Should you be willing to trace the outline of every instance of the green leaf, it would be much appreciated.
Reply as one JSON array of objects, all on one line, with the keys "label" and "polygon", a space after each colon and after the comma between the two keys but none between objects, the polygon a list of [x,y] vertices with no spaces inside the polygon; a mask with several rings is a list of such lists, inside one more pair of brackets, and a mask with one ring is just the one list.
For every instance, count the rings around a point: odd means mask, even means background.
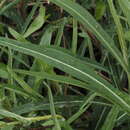
[{"label": "green leaf", "polygon": [[99,0],[96,4],[95,16],[97,20],[100,20],[104,14],[106,10],[106,5],[104,1],[100,0]]},{"label": "green leaf", "polygon": [[64,16],[63,20],[59,25],[58,31],[55,39],[54,45],[60,46],[62,38],[65,25],[67,22],[67,18],[65,17]]},{"label": "green leaf", "polygon": [[9,39],[0,37],[0,45],[7,46],[13,49],[23,53],[26,54],[33,56],[36,58],[38,57],[39,59],[43,60],[47,63],[62,70],[75,77],[85,82],[87,82],[91,84],[85,87],[88,89],[92,91],[96,92],[101,95],[100,96],[104,97],[108,100],[118,105],[127,112],[130,113],[130,98],[127,94],[122,92],[117,89],[116,89],[108,82],[102,78],[98,75],[97,75],[95,71],[85,64],[80,60],[76,58],[68,53],[63,48],[47,47],[42,48],[36,45],[30,44],[29,43],[23,44],[18,42],[14,40]]},{"label": "green leaf", "polygon": [[[30,69],[30,71],[44,71],[52,73],[53,71],[53,70],[52,66],[50,66],[43,61],[44,60],[35,59]],[[42,48],[42,46],[46,45],[50,45],[51,44],[52,34],[55,29],[55,27],[51,25],[52,26],[47,26],[45,29],[45,31],[42,36],[40,40],[39,46]],[[33,85],[33,87],[37,92],[42,81],[40,77],[36,77],[36,79],[30,78],[29,77],[28,82],[32,87]]]},{"label": "green leaf", "polygon": [[125,63],[120,51],[119,50],[114,44],[114,42],[111,38],[103,29],[90,14],[90,13],[78,4],[74,2],[73,2],[70,0],[50,0],[50,1],[59,6],[65,10],[69,13],[76,19],[83,24],[85,28],[89,29],[92,33],[94,33],[96,37],[100,40],[103,46],[109,50],[122,66],[127,73],[128,71],[128,67]]},{"label": "green leaf", "polygon": [[[73,130],[69,124],[65,121],[61,121],[61,120],[59,121],[60,125],[65,129],[63,130]],[[54,125],[53,120],[49,120],[45,122],[41,125],[45,127],[49,126]]]},{"label": "green leaf", "polygon": [[0,109],[0,115],[4,116],[5,117],[10,117],[18,120],[22,122],[27,123],[28,121],[29,120],[25,120],[27,119],[23,117],[14,113],[8,111],[3,109]]},{"label": "green leaf", "polygon": [[50,25],[52,26],[47,26],[44,33],[43,34],[39,44],[41,46],[46,45],[50,45],[51,44],[52,34],[55,29],[56,29],[55,26],[54,26]]},{"label": "green leaf", "polygon": [[11,35],[17,40],[23,42],[28,42],[24,37],[13,29],[14,28],[9,27],[8,29]]},{"label": "green leaf", "polygon": [[73,53],[76,54],[77,50],[77,45],[78,41],[77,43],[78,39],[78,24],[77,19],[76,21],[73,17],[73,30],[72,43],[72,47],[71,48]]},{"label": "green leaf", "polygon": [[116,119],[119,113],[120,109],[118,106],[114,105],[108,115],[106,119],[104,124],[103,125],[101,130],[113,130],[114,126],[116,122]]},{"label": "green leaf", "polygon": [[45,79],[54,81],[67,84],[72,85],[86,89],[85,88],[87,87],[85,87],[87,84],[78,80],[68,77],[54,74],[50,74],[43,71],[41,72],[28,71],[24,70],[17,69],[13,70],[13,71],[23,74],[32,76],[36,77],[40,77],[41,79]]},{"label": "green leaf", "polygon": [[28,37],[30,35],[34,32],[41,28],[43,25],[45,21],[45,9],[41,4],[39,11],[39,15],[36,17],[27,30],[24,34],[24,38]]},{"label": "green leaf", "polygon": [[0,84],[0,88],[2,88],[16,93],[26,97],[30,97],[30,95],[17,86],[15,86],[7,84],[2,84],[1,86]]},{"label": "green leaf", "polygon": [[129,41],[130,41],[130,31],[126,31],[125,34],[125,39]]},{"label": "green leaf", "polygon": [[33,7],[32,8],[32,9],[29,14],[25,20],[24,24],[22,26],[22,33],[23,35],[26,31],[31,21],[32,20],[35,13],[35,12],[40,4],[40,0],[37,0]]},{"label": "green leaf", "polygon": [[11,70],[7,69],[10,71],[8,72],[12,74],[10,75],[20,84],[18,85],[22,85],[21,86],[24,90],[25,91],[35,97],[39,97],[39,98],[43,99],[43,97],[29,86],[24,80],[17,75]]},{"label": "green leaf", "polygon": [[14,6],[20,2],[20,0],[15,0],[11,2],[8,3],[10,4],[8,4],[2,8],[0,8],[0,15],[1,15]]},{"label": "green leaf", "polygon": [[94,99],[97,95],[97,93],[89,93],[86,98],[84,102],[81,106],[79,110],[72,116],[67,120],[67,123],[70,124],[74,122],[78,117],[79,119],[79,115],[80,116],[89,108],[91,104],[90,101],[94,100]]},{"label": "green leaf", "polygon": [[7,66],[5,64],[1,63],[0,64],[0,77],[6,79],[7,79],[9,78],[9,74],[7,70]]},{"label": "green leaf", "polygon": [[13,130],[14,126],[6,126],[6,125],[5,123],[5,127],[1,128],[1,130]]},{"label": "green leaf", "polygon": [[115,127],[116,126],[117,127],[123,124],[125,121],[129,120],[129,115],[127,115],[127,113],[122,112],[118,117],[116,121]]},{"label": "green leaf", "polygon": [[60,125],[56,116],[56,113],[54,104],[52,92],[50,88],[50,86],[48,86],[48,85],[45,81],[44,84],[47,88],[48,89],[48,93],[50,105],[50,109],[53,121],[55,125],[55,129],[57,130],[61,130],[61,129]]},{"label": "green leaf", "polygon": [[[21,63],[27,67],[27,68],[31,68],[30,67],[23,59],[20,59],[18,55],[13,55],[13,58],[17,61]],[[6,48],[2,48],[0,47],[2,50],[4,52],[8,54],[8,50]],[[4,68],[3,67],[3,69],[4,69]]]},{"label": "green leaf", "polygon": [[120,6],[120,7],[122,10],[125,16],[127,17],[128,23],[130,26],[130,12],[129,14],[130,10],[130,1],[128,0],[118,0],[118,2]]},{"label": "green leaf", "polygon": [[[29,113],[33,111],[40,111],[38,110],[42,111],[46,111],[50,109],[50,103],[47,101],[45,100],[41,102],[31,102],[24,104],[19,105],[12,108],[11,110],[17,114],[22,114]],[[58,109],[62,110],[60,109],[62,109],[67,105],[69,105],[70,108],[77,107],[79,107],[83,101],[84,97],[79,96],[81,97],[73,96],[75,97],[71,96],[73,97],[69,96],[56,96],[58,97],[54,97],[54,103],[56,111]]]},{"label": "green leaf", "polygon": [[123,28],[118,15],[117,16],[117,12],[114,6],[113,0],[109,0],[108,2],[112,16],[114,20],[117,30],[118,37],[121,50],[122,54],[124,58],[125,63],[128,65],[128,54],[127,56],[128,52],[127,54],[127,48],[124,36],[124,33]]}]

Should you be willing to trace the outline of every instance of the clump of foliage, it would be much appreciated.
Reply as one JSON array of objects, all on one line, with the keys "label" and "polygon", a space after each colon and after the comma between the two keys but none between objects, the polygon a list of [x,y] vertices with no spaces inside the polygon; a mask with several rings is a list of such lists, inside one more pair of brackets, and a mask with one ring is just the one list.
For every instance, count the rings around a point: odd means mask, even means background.
[{"label": "clump of foliage", "polygon": [[129,44],[130,38],[130,12],[130,0],[119,0],[115,1],[111,0],[29,0],[0,0],[0,129],[3,130],[59,130],[113,130],[126,130],[130,129],[129,123],[130,107],[130,54],[130,48]]}]

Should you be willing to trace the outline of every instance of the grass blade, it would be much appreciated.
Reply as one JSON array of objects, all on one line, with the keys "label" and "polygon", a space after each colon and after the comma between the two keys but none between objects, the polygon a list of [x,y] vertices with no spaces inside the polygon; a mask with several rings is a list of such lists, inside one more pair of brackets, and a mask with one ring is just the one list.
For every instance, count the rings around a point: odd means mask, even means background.
[{"label": "grass blade", "polygon": [[21,95],[25,97],[30,97],[30,95],[28,94],[20,88],[18,86],[14,86],[9,84],[2,84],[1,86],[0,84],[0,88],[2,88],[16,93]]},{"label": "grass blade", "polygon": [[48,89],[48,93],[50,104],[50,108],[51,112],[54,122],[56,130],[61,130],[61,128],[56,116],[55,108],[54,105],[52,93],[50,87],[47,85],[49,84],[47,84],[44,82],[43,82],[47,88]]},{"label": "grass blade", "polygon": [[56,38],[55,39],[54,45],[59,46],[60,46],[62,38],[65,25],[67,22],[67,18],[66,17],[62,19],[64,20],[59,24],[59,26]]},{"label": "grass blade", "polygon": [[34,14],[40,3],[40,0],[37,0],[35,5],[33,7],[30,13],[26,19],[24,24],[22,28],[22,34],[24,34],[26,32],[27,28],[28,27],[30,23],[33,18]]},{"label": "grass blade", "polygon": [[34,32],[41,28],[43,25],[45,21],[45,8],[41,5],[39,10],[39,14],[36,18],[35,20],[34,18],[34,20],[31,24],[27,30],[24,34],[24,36],[23,34],[24,38],[28,37],[30,35]]},{"label": "grass blade", "polygon": [[118,0],[118,2],[120,6],[120,7],[122,10],[125,16],[127,17],[128,23],[130,26],[130,12],[129,14],[130,8],[130,1],[128,0]]},{"label": "grass blade", "polygon": [[103,125],[101,130],[113,130],[115,122],[116,122],[116,119],[119,113],[120,109],[119,107],[114,105],[108,115],[105,121],[104,125]]},{"label": "grass blade", "polygon": [[0,9],[0,15],[4,14],[3,13],[11,8],[20,2],[20,0],[14,0],[14,1],[9,3],[9,4],[5,6]]},{"label": "grass blade", "polygon": [[77,113],[76,113],[72,116],[69,118],[67,122],[69,123],[67,124],[70,124],[77,119],[80,115],[84,113],[91,104],[90,101],[91,101],[98,95],[95,93],[90,93],[92,94],[88,94],[88,95],[85,102],[84,102],[80,108]]},{"label": "grass blade", "polygon": [[14,113],[1,109],[0,110],[0,115],[1,115],[5,117],[10,117],[18,120],[22,122],[27,123],[29,121],[25,120],[27,119],[23,117]]},{"label": "grass blade", "polygon": [[77,50],[77,46],[78,34],[78,24],[77,19],[76,21],[73,17],[73,30],[72,43],[72,51],[75,55]]},{"label": "grass blade", "polygon": [[28,71],[24,70],[16,69],[18,70],[13,70],[18,73],[32,76],[36,77],[40,77],[41,79],[45,79],[54,81],[67,84],[72,85],[86,89],[86,86],[87,84],[78,80],[74,79],[70,77],[63,76],[52,74],[47,73],[43,71],[41,72]]},{"label": "grass blade", "polygon": [[28,93],[34,96],[34,97],[38,97],[42,99],[43,99],[42,95],[41,95],[34,90],[21,78],[13,72],[14,71],[9,70],[9,73],[11,73],[12,78],[18,82],[19,84],[19,86],[20,84],[22,88]]},{"label": "grass blade", "polygon": [[119,16],[118,16],[113,3],[113,0],[110,0],[108,1],[111,13],[113,17],[114,21],[116,25],[117,31],[118,36],[120,45],[124,59],[126,64],[128,65],[128,54],[127,56],[128,52],[127,54],[127,49],[124,35],[123,28],[120,21]]},{"label": "grass blade", "polygon": [[95,34],[97,38],[101,41],[102,45],[108,49],[118,61],[122,66],[126,72],[128,71],[128,67],[125,63],[123,58],[120,52],[116,46],[115,47],[114,42],[110,37],[102,28],[90,14],[88,11],[87,11],[82,7],[74,2],[73,2],[70,0],[50,0],[50,1],[66,10],[68,12],[76,19],[83,24],[85,28],[89,28],[91,32],[92,31]]},{"label": "grass blade", "polygon": [[96,92],[107,99],[108,100],[119,105],[121,107],[126,111],[129,113],[130,113],[130,103],[129,105],[130,100],[128,95],[116,89],[108,82],[95,73],[93,69],[92,69],[83,62],[80,60],[71,55],[69,55],[71,54],[66,52],[69,52],[63,49],[63,48],[47,47],[42,48],[38,46],[27,43],[25,44],[20,43],[14,40],[9,39],[0,37],[0,45],[7,46],[13,49],[23,53],[26,54],[28,54],[37,58],[38,57],[43,60],[47,63],[58,68],[79,79],[85,82],[87,81],[87,82],[91,83],[90,86],[85,86],[89,89]]}]

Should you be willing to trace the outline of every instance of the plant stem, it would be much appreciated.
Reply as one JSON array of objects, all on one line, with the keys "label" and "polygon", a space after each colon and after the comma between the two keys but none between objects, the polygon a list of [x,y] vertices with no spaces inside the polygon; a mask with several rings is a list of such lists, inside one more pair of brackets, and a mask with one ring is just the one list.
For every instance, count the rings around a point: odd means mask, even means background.
[{"label": "plant stem", "polygon": [[[52,119],[52,115],[48,115],[44,116],[40,116],[36,117],[24,118],[30,122],[34,122],[39,121]],[[0,128],[2,128],[6,126],[16,125],[21,124],[23,123],[19,121],[13,121],[15,122],[6,123],[4,122],[0,124]],[[56,117],[60,119],[65,119],[60,115],[56,115]]]},{"label": "plant stem", "polygon": [[128,67],[128,54],[127,56],[128,52],[127,54],[127,48],[124,36],[123,28],[120,22],[119,16],[118,16],[114,6],[113,4],[113,0],[108,0],[108,2],[110,9],[112,15],[115,23],[116,24],[117,32],[118,36],[121,49],[124,59],[125,62]]}]

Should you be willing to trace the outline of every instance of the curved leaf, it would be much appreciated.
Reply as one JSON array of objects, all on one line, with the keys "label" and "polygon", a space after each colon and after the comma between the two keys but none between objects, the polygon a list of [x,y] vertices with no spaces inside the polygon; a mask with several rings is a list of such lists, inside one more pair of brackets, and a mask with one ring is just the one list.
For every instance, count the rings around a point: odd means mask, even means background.
[{"label": "curved leaf", "polygon": [[86,89],[88,89],[94,91],[101,95],[101,96],[106,98],[108,100],[116,104],[122,108],[127,112],[130,113],[130,97],[125,93],[121,92],[113,87],[110,83],[103,79],[98,75],[95,72],[95,71],[85,64],[80,60],[76,58],[68,53],[65,53],[63,48],[58,49],[54,47],[46,47],[42,48],[36,45],[33,45],[28,43],[24,44],[22,43],[18,43],[17,41],[5,38],[0,37],[0,45],[7,46],[13,49],[23,53],[26,54],[28,54],[35,57],[43,60],[49,64],[60,69],[81,80],[85,82],[87,81],[87,82],[91,83],[89,87],[88,85]]},{"label": "curved leaf", "polygon": [[36,18],[35,20],[34,18],[34,20],[29,27],[25,33],[23,37],[25,38],[32,34],[32,33],[36,31],[42,27],[45,21],[45,8],[41,5],[39,10],[39,14]]},{"label": "curved leaf", "polygon": [[82,7],[76,3],[71,1],[72,0],[49,0],[52,2],[57,5],[61,7],[69,13],[76,19],[83,24],[85,28],[87,28],[94,33],[97,38],[101,41],[102,45],[108,49],[118,61],[122,66],[127,73],[128,71],[128,67],[125,63],[123,58],[118,48],[114,45],[114,41],[111,38],[103,29],[90,14],[89,12]]},{"label": "curved leaf", "polygon": [[6,110],[2,109],[0,109],[0,115],[4,116],[5,117],[10,117],[18,120],[24,123],[28,123],[29,121],[25,118],[21,116]]}]

